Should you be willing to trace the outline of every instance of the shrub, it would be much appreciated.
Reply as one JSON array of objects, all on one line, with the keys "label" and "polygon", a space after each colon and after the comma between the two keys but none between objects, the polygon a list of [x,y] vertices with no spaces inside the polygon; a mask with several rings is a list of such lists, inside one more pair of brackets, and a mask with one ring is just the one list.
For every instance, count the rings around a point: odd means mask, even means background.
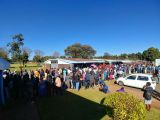
[{"label": "shrub", "polygon": [[104,104],[113,109],[113,114],[114,120],[145,120],[146,118],[146,111],[144,103],[142,101],[135,97],[126,93],[113,93],[106,97],[103,103]]}]

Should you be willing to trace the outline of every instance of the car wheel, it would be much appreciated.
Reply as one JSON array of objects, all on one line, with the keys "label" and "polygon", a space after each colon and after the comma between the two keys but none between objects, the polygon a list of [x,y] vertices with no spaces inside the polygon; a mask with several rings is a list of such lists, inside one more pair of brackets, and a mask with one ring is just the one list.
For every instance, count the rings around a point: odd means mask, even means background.
[{"label": "car wheel", "polygon": [[119,80],[118,85],[123,86],[124,84],[121,80],[120,82]]}]

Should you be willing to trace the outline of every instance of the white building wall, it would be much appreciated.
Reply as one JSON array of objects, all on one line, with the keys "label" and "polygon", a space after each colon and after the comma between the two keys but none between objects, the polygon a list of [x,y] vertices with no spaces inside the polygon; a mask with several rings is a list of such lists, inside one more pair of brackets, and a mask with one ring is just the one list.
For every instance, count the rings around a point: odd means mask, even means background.
[{"label": "white building wall", "polygon": [[159,66],[160,64],[160,59],[156,59],[155,62],[155,66]]},{"label": "white building wall", "polygon": [[58,64],[70,64],[66,62],[61,60],[58,60]]}]

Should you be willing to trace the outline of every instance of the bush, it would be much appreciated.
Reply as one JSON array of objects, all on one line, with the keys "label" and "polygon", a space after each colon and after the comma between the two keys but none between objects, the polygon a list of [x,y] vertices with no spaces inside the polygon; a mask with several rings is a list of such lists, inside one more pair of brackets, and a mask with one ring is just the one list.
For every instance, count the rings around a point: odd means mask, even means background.
[{"label": "bush", "polygon": [[126,93],[114,93],[112,94],[111,94],[105,98],[103,104],[107,105],[107,106],[112,108],[113,110],[113,114],[114,120],[145,120],[146,118],[146,111],[144,103],[142,101],[135,97]]}]

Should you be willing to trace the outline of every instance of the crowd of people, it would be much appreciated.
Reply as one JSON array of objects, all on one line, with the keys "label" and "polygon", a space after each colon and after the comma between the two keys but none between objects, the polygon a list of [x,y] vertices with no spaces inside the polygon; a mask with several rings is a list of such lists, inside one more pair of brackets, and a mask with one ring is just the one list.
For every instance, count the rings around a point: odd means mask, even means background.
[{"label": "crowd of people", "polygon": [[97,86],[99,90],[105,93],[109,93],[109,87],[105,84],[104,80],[110,80],[133,73],[147,73],[152,74],[157,77],[157,83],[160,83],[160,66],[156,67],[152,64],[124,64],[110,65],[103,64],[96,66],[96,65],[83,68],[79,68],[77,67],[72,69],[68,68],[56,69],[53,68],[49,70],[47,69],[45,70],[41,69],[33,71],[29,71],[25,70],[20,72],[16,71],[12,72],[8,70],[7,72],[6,69],[3,73],[4,84],[5,98],[6,100],[10,98],[16,99],[19,98],[23,97],[24,98],[28,101],[34,101],[35,96],[48,96],[59,95],[63,95],[63,91],[68,88],[69,89],[75,89],[78,91],[83,87],[86,89]]}]

